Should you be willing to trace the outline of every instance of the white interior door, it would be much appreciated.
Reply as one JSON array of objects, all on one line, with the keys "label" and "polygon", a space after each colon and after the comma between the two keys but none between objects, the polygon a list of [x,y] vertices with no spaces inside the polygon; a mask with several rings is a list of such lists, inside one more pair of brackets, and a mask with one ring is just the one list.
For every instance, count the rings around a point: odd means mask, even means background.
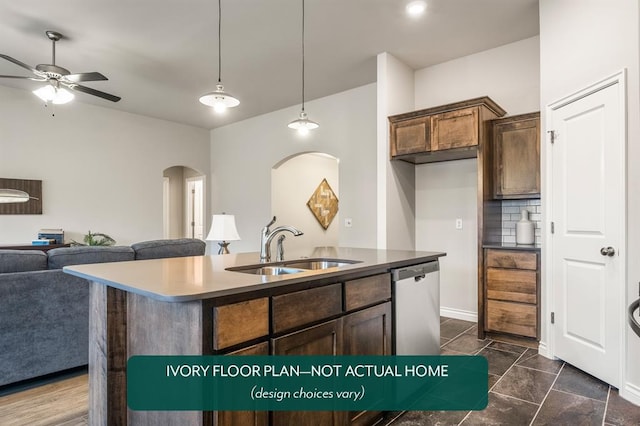
[{"label": "white interior door", "polygon": [[556,322],[550,327],[556,356],[614,386],[620,386],[623,320],[624,316],[625,180],[626,111],[625,106],[624,73],[550,106],[547,117],[549,130],[553,132],[554,142],[551,149],[552,176],[551,191],[551,220],[554,226],[551,242],[553,309]]},{"label": "white interior door", "polygon": [[185,179],[186,189],[185,193],[186,197],[185,204],[185,221],[186,237],[193,238],[204,239],[204,178],[200,176]]}]

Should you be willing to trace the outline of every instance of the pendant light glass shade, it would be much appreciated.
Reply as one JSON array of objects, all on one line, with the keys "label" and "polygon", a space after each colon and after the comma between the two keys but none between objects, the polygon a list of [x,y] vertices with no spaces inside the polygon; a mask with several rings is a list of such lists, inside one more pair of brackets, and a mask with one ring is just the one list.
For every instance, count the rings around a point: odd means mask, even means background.
[{"label": "pendant light glass shade", "polygon": [[311,130],[318,128],[319,124],[313,121],[308,119],[305,111],[300,111],[299,118],[289,123],[288,126],[290,128],[296,130],[301,134],[307,134]]},{"label": "pendant light glass shade", "polygon": [[30,197],[28,193],[23,191],[11,189],[0,189],[0,203],[21,203],[29,201]]},{"label": "pendant light glass shade", "polygon": [[54,104],[64,104],[69,102],[74,99],[74,95],[70,92],[63,88],[59,88],[52,85],[46,85],[32,92],[41,99],[46,102],[51,102]]},{"label": "pendant light glass shade", "polygon": [[298,118],[287,124],[289,128],[297,130],[299,134],[306,135],[311,130],[318,128],[319,124],[309,119],[304,109],[305,95],[305,0],[302,0],[302,107]]},{"label": "pendant light glass shade", "polygon": [[216,87],[216,91],[208,93],[200,97],[199,100],[202,104],[213,107],[216,112],[224,112],[227,108],[234,107],[239,105],[240,101],[234,97],[224,91],[224,88],[222,84],[218,84]]},{"label": "pendant light glass shade", "polygon": [[218,113],[222,113],[226,111],[227,108],[235,107],[239,105],[240,101],[229,93],[225,92],[221,79],[221,12],[221,0],[218,0],[218,81],[215,91],[204,94],[198,99],[201,103],[207,106],[213,107],[214,111]]}]

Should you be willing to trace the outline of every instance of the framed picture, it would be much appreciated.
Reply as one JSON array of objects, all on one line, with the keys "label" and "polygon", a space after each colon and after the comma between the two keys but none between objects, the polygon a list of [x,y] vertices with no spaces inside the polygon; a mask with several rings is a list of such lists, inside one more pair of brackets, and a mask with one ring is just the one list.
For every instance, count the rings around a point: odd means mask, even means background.
[{"label": "framed picture", "polygon": [[[31,180],[0,178],[0,214],[42,214],[42,180]],[[21,195],[25,195],[26,201],[22,198],[15,202],[8,195],[20,194],[16,191],[21,191]],[[4,190],[5,197],[2,196]]]},{"label": "framed picture", "polygon": [[336,215],[338,211],[338,199],[325,178],[322,181],[316,189],[307,203],[307,205],[321,226],[326,230],[329,226]]}]

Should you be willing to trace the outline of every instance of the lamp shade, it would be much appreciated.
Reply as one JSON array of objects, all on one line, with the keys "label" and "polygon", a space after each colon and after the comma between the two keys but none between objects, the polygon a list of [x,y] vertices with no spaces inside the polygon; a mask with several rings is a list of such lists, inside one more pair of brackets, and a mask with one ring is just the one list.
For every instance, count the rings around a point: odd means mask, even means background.
[{"label": "lamp shade", "polygon": [[240,240],[240,237],[237,231],[235,221],[235,215],[218,214],[214,214],[212,218],[212,224],[209,233],[205,239],[209,241],[233,241]]}]

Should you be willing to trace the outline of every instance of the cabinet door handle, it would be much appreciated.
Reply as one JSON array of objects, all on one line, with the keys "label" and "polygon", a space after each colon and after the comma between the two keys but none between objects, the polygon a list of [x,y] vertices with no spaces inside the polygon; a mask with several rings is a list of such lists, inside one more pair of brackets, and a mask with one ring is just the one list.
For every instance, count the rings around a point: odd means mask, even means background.
[{"label": "cabinet door handle", "polygon": [[602,247],[600,250],[601,255],[603,256],[607,256],[611,257],[615,255],[615,250],[614,248],[609,246],[610,247]]}]

